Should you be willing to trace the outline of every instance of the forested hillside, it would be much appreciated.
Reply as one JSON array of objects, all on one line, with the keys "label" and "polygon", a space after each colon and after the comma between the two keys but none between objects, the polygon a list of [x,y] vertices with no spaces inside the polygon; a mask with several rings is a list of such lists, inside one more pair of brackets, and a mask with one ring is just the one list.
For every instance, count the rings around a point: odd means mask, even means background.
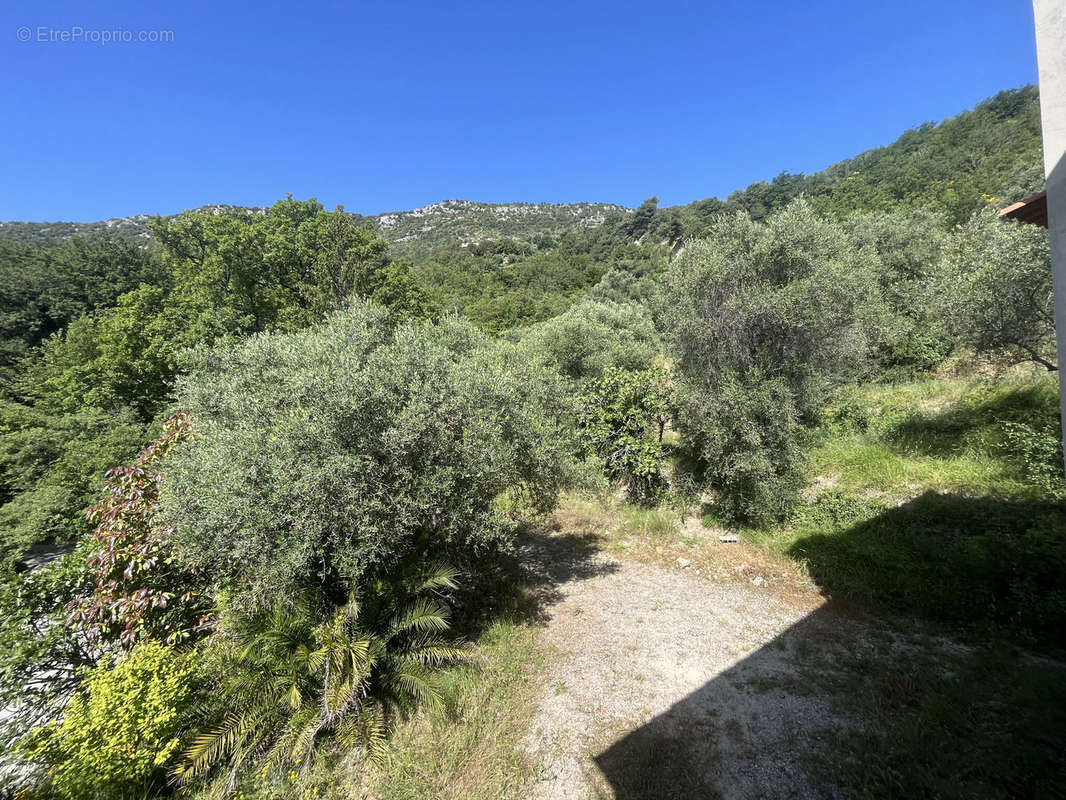
[{"label": "forested hillside", "polygon": [[660,210],[653,229],[664,238],[680,231],[686,236],[699,235],[716,213],[740,209],[759,220],[797,197],[806,196],[819,211],[842,218],[856,211],[889,211],[916,207],[943,215],[946,224],[962,223],[982,204],[1007,204],[1044,189],[1038,92],[1034,86],[1004,91],[973,109],[938,123],[928,122],[907,131],[893,143],[841,161],[811,175],[783,172],[769,181],[759,181],[730,194],[724,202],[715,198]]},{"label": "forested hillside", "polygon": [[[1048,232],[997,218],[997,209],[1042,187],[1037,90],[1006,90],[972,110],[809,176],[783,174],[730,195],[662,209],[653,197],[633,211],[605,203],[496,205],[457,201],[369,218],[287,196],[268,208],[210,206],[176,215],[85,224],[4,223],[0,231],[0,691],[4,738],[24,784],[44,798],[192,795],[199,797],[341,797],[335,781],[364,782],[395,765],[397,727],[421,708],[446,731],[469,721],[460,706],[485,649],[538,600],[515,575],[516,544],[575,496],[605,510],[592,538],[628,530],[632,520],[692,520],[732,534],[872,612],[906,614],[966,635],[988,634],[1048,652],[1066,645],[1066,560],[1059,418],[1046,372],[1056,370]],[[1034,796],[1056,782],[1052,759],[1030,769],[1006,758],[995,776],[945,713],[942,719],[980,788],[1019,785]],[[910,796],[939,796],[940,773],[907,788]],[[891,756],[906,761],[927,755],[912,736]],[[26,557],[72,551],[40,569]],[[981,384],[957,384],[958,376],[993,376]],[[888,778],[879,796],[899,796]]]},{"label": "forested hillside", "polygon": [[[963,222],[981,203],[1008,203],[1043,189],[1039,101],[1035,85],[1003,92],[972,109],[938,123],[929,121],[907,131],[893,143],[841,161],[811,175],[785,172],[731,193],[725,200],[712,198],[660,209],[652,227],[663,238],[697,235],[715,213],[743,209],[757,220],[799,196],[808,196],[819,210],[842,217],[854,211],[918,207],[943,214],[949,223]],[[357,214],[356,220],[368,223],[392,244],[394,254],[418,259],[438,247],[504,238],[532,240],[541,235],[555,236],[608,222],[643,232],[644,222],[624,222],[631,209],[611,203],[524,203],[492,204],[458,200],[446,200],[424,208],[365,217]],[[102,234],[138,240],[148,239],[148,215],[85,223],[0,222],[0,237],[39,243],[72,236]]]}]

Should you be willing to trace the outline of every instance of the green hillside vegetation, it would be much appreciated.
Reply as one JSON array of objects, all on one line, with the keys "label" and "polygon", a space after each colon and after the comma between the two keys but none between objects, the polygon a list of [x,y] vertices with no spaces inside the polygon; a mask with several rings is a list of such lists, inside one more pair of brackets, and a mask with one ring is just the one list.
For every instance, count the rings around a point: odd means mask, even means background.
[{"label": "green hillside vegetation", "polygon": [[[967,797],[1032,796],[1064,779],[1055,723],[1039,717],[1066,638],[1066,520],[1047,231],[997,218],[996,209],[1041,187],[1037,95],[1032,87],[1002,93],[965,113],[810,176],[785,175],[718,199],[660,210],[653,197],[632,212],[608,204],[497,205],[456,202],[369,219],[289,196],[265,210],[222,206],[143,220],[110,237],[62,225],[0,227],[0,702],[11,789],[31,798],[316,797],[523,796],[533,772],[521,746],[541,653],[536,644],[537,586],[521,568],[522,548],[563,510],[594,539],[660,555],[678,538],[686,560],[714,557],[681,534],[684,519],[738,534],[748,551],[869,613],[907,619],[970,643],[958,669],[1013,692],[1011,704],[944,707],[951,676],[925,675],[915,704],[892,712],[889,738],[868,731],[862,745],[884,761],[883,782],[834,768],[845,796],[958,796],[915,732],[940,725],[948,763],[968,769]],[[1041,653],[1041,671],[983,659],[992,649]],[[1005,742],[1003,756],[989,762],[996,730],[1035,730]],[[970,715],[991,720],[969,749]],[[50,547],[64,554],[42,567],[29,563]]]},{"label": "green hillside vegetation", "polygon": [[966,221],[976,208],[988,203],[1005,205],[1044,189],[1039,107],[1037,87],[1031,86],[1020,89],[1003,91],[968,111],[938,123],[929,122],[909,130],[893,143],[839,162],[813,175],[783,172],[769,181],[761,181],[730,194],[724,203],[714,198],[666,210],[666,217],[656,221],[656,231],[666,233],[676,218],[685,235],[699,235],[712,216],[722,210],[742,209],[758,221],[801,195],[808,197],[820,213],[842,218],[856,211],[894,211],[917,208],[940,215],[948,226]]}]

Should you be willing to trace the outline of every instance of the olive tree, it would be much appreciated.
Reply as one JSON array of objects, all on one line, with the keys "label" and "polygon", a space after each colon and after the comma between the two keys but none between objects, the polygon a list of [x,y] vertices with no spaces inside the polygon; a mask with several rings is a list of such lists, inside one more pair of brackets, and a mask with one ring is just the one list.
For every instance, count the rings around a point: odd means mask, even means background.
[{"label": "olive tree", "polygon": [[980,353],[1012,363],[1031,361],[1051,370],[1057,369],[1053,353],[1055,330],[1049,237],[1046,229],[999,218],[991,210],[977,215],[959,230],[941,276],[940,293],[951,329],[960,342]]},{"label": "olive tree", "polygon": [[761,224],[742,214],[718,219],[704,239],[691,241],[667,273],[660,316],[676,355],[680,378],[675,397],[678,427],[690,449],[704,462],[707,475],[718,489],[721,508],[734,516],[761,523],[784,516],[801,483],[802,461],[799,441],[804,423],[812,421],[828,386],[858,367],[866,348],[866,331],[858,319],[877,301],[876,280],[839,224],[818,218],[804,201],[796,201]]},{"label": "olive tree", "polygon": [[856,213],[842,221],[860,260],[874,272],[880,303],[870,307],[864,319],[873,340],[869,373],[904,378],[936,367],[951,351],[952,341],[936,298],[936,278],[949,241],[943,218],[928,211],[911,211]]},{"label": "olive tree", "polygon": [[537,361],[553,368],[577,383],[600,377],[608,367],[638,371],[650,367],[661,348],[658,334],[647,310],[637,303],[585,301],[554,318],[522,330],[515,335],[521,349]]},{"label": "olive tree", "polygon": [[259,334],[236,346],[201,351],[191,374],[180,383],[179,400],[193,415],[195,436],[168,455],[161,499],[164,515],[174,527],[173,541],[182,556],[220,582],[239,588],[241,597],[260,600],[312,586],[338,600],[369,578],[385,575],[405,559],[445,558],[462,567],[509,544],[517,526],[511,512],[517,506],[537,512],[550,511],[567,473],[572,445],[559,378],[521,357],[513,345],[496,344],[459,319],[390,326],[384,309],[360,302],[314,328],[291,334]]}]

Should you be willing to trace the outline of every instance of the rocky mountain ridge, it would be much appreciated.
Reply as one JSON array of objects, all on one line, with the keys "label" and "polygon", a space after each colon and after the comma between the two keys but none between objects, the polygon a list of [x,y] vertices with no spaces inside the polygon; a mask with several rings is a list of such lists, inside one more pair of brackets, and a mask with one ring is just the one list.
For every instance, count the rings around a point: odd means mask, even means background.
[{"label": "rocky mountain ridge", "polygon": [[[527,238],[539,235],[559,236],[572,230],[600,226],[611,214],[628,214],[633,210],[617,204],[584,202],[567,204],[539,203],[483,203],[464,200],[446,200],[416,209],[390,212],[372,216],[352,215],[369,224],[391,243],[396,254],[411,255],[454,241],[464,244],[504,237]],[[14,221],[0,222],[0,236],[30,243],[39,243],[81,235],[108,235],[132,241],[147,240],[150,235],[146,224],[152,215],[140,214],[92,222],[30,222]],[[218,214],[234,206],[208,205],[196,210],[212,209]],[[265,214],[265,207],[251,209]]]}]

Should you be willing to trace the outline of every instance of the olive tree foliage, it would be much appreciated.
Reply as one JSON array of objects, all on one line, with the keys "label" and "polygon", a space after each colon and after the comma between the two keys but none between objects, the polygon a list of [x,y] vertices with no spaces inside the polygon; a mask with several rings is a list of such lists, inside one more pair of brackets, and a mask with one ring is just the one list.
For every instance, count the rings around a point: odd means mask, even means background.
[{"label": "olive tree foliage", "polygon": [[1054,305],[1049,237],[1046,229],[999,218],[990,210],[975,216],[958,231],[942,272],[939,290],[951,330],[958,340],[978,352],[1008,363],[1034,362],[1050,370],[1058,369],[1054,357]]},{"label": "olive tree foliage", "polygon": [[447,558],[461,567],[510,544],[518,522],[507,512],[519,504],[536,512],[550,511],[568,474],[572,445],[558,377],[521,356],[513,345],[493,343],[460,319],[389,326],[385,309],[359,302],[319,326],[298,333],[257,335],[234,347],[201,351],[191,374],[180,382],[179,400],[195,419],[195,436],[168,455],[161,497],[163,515],[175,529],[172,541],[185,559],[254,602],[312,586],[338,602],[365,579],[384,574],[407,557]]},{"label": "olive tree foliage", "polygon": [[660,338],[650,315],[644,307],[635,303],[585,301],[552,319],[519,331],[515,336],[520,349],[536,361],[552,368],[573,381],[580,382],[600,377],[608,367],[637,371],[649,368],[661,350]]},{"label": "olive tree foliage", "polygon": [[860,259],[873,270],[880,302],[868,308],[865,318],[872,340],[870,369],[888,377],[904,377],[936,367],[950,352],[953,342],[936,299],[936,279],[949,243],[949,237],[942,217],[929,211],[912,211],[859,213],[846,218],[843,223]]},{"label": "olive tree foliage", "polygon": [[729,515],[760,523],[783,517],[794,499],[802,476],[801,429],[814,415],[833,382],[859,369],[867,346],[867,332],[858,320],[877,301],[876,280],[868,262],[860,258],[842,225],[818,218],[804,201],[797,201],[758,224],[744,214],[719,218],[704,239],[691,241],[667,272],[660,317],[676,355],[680,377],[675,396],[678,428],[686,443],[705,465],[707,478],[718,488],[720,507]]}]

